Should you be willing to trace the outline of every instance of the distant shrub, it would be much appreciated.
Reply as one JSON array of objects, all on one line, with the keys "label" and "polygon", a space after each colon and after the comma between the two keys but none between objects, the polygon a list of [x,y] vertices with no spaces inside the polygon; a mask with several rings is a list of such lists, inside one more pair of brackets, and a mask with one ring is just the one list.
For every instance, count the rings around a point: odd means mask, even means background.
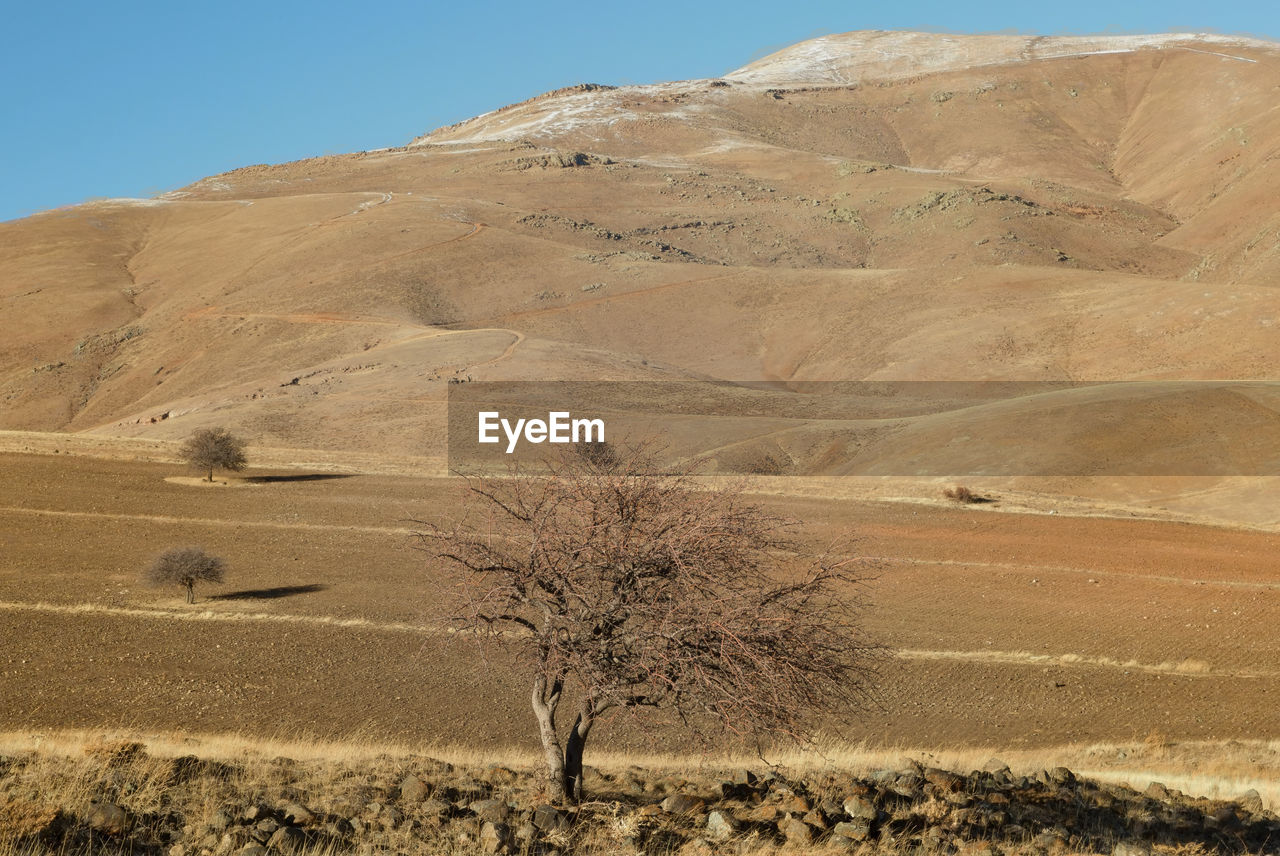
[{"label": "distant shrub", "polygon": [[225,562],[221,558],[208,554],[202,548],[189,546],[169,549],[156,558],[144,573],[143,578],[147,584],[155,586],[178,584],[186,589],[188,603],[194,603],[194,586],[198,583],[220,583],[224,580]]},{"label": "distant shrub", "polygon": [[946,498],[952,501],[963,504],[974,504],[992,502],[992,498],[976,494],[967,487],[962,485],[958,485],[953,487],[944,489],[943,494]]},{"label": "distant shrub", "polygon": [[605,440],[577,443],[574,448],[578,455],[592,467],[598,470],[607,470],[613,468],[619,461],[618,451]]},{"label": "distant shrub", "polygon": [[235,472],[245,469],[247,462],[244,450],[245,444],[243,440],[231,434],[225,427],[198,429],[185,442],[179,451],[181,458],[193,467],[208,471],[208,480],[212,482],[215,467]]}]

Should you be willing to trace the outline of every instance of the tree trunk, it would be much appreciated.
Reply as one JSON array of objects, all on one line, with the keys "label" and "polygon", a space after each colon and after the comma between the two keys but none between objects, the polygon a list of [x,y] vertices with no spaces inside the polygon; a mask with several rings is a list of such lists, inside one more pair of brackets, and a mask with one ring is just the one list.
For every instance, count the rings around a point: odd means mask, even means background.
[{"label": "tree trunk", "polygon": [[214,472],[213,467],[209,467],[209,472],[208,481],[212,483],[214,479]]},{"label": "tree trunk", "polygon": [[567,799],[565,768],[565,756],[555,727],[555,713],[560,699],[562,684],[560,680],[554,681],[549,692],[546,676],[539,673],[535,678],[532,696],[532,705],[538,721],[540,736],[547,765],[547,776],[548,798],[552,803],[564,803]]},{"label": "tree trunk", "polygon": [[570,800],[575,803],[580,803],[583,798],[583,755],[586,741],[594,720],[589,708],[585,706],[578,716],[569,734],[565,750],[564,765],[564,787]]},{"label": "tree trunk", "polygon": [[194,603],[194,599],[193,584],[188,583],[186,586],[187,601],[188,605]]}]

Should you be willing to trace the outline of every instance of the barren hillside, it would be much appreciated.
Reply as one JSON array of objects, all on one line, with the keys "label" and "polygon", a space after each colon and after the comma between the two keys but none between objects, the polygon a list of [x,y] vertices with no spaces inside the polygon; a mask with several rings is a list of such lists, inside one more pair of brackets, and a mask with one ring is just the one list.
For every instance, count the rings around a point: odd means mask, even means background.
[{"label": "barren hillside", "polygon": [[[260,445],[419,455],[438,452],[448,380],[712,378],[740,381],[974,379],[1075,380],[1268,377],[1277,361],[1280,200],[1280,53],[1274,43],[1220,36],[1043,38],[869,32],[827,37],[797,45],[717,79],[616,88],[586,85],[548,94],[420,137],[409,146],[236,170],[150,200],[107,200],[0,224],[0,308],[7,333],[0,345],[0,428],[173,439],[206,424],[233,423]],[[792,453],[797,472],[846,472],[848,462],[820,443]]]}]

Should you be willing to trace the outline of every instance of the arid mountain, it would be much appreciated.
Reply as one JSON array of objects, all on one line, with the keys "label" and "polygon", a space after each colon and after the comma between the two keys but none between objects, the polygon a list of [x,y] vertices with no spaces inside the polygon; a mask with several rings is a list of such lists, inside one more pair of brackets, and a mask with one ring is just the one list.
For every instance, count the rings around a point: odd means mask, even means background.
[{"label": "arid mountain", "polygon": [[[1233,379],[1269,377],[1280,355],[1280,110],[1280,46],[1260,40],[1198,35],[1044,38],[871,32],[831,36],[796,45],[718,79],[615,88],[582,84],[423,135],[408,146],[232,171],[151,200],[107,200],[0,224],[0,306],[6,335],[0,345],[0,428],[173,439],[208,424],[233,424],[261,445],[422,455],[440,452],[443,399],[450,379],[719,379],[739,381]],[[842,473],[840,456],[811,440],[789,453],[797,471]],[[1273,403],[1252,400],[1217,406],[1277,417]]]}]

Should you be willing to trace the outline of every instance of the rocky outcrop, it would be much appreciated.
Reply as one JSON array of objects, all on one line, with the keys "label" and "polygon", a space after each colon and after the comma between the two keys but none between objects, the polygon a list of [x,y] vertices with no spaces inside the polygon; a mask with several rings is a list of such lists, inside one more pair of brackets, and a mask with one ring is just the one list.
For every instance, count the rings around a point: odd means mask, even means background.
[{"label": "rocky outcrop", "polygon": [[69,854],[120,852],[161,856],[290,856],[307,853],[695,853],[849,851],[870,848],[896,852],[1019,854],[1091,853],[1148,856],[1151,851],[1280,854],[1280,820],[1252,790],[1232,802],[1191,797],[1156,782],[1141,790],[1088,780],[1063,767],[1022,776],[995,762],[982,771],[963,773],[909,763],[864,774],[789,775],[777,770],[739,770],[718,778],[662,776],[634,767],[618,773],[588,771],[589,802],[577,807],[550,805],[540,796],[542,777],[501,767],[461,769],[427,759],[381,760],[367,768],[343,769],[276,759],[268,770],[188,761],[170,766],[157,791],[156,760],[139,755],[127,759],[68,761],[97,769],[75,771],[84,781],[98,781],[89,800],[73,807],[34,802],[40,791],[23,772],[30,766],[48,776],[49,759],[0,758],[0,821],[20,852],[48,849]]}]

